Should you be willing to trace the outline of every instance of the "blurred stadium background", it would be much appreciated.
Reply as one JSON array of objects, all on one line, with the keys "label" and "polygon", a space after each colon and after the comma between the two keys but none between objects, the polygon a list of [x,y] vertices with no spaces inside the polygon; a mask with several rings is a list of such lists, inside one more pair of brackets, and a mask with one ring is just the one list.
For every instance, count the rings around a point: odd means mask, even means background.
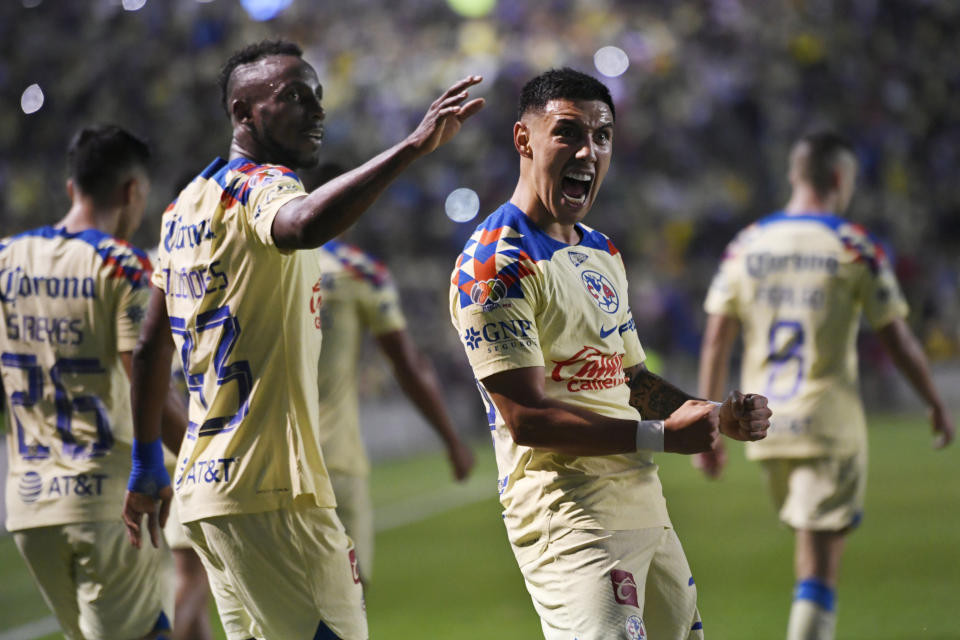
[{"label": "blurred stadium background", "polygon": [[[960,373],[960,256],[960,45],[960,4],[954,0],[423,0],[3,0],[0,11],[0,237],[59,219],[69,206],[64,189],[64,151],[72,131],[91,121],[114,121],[149,138],[156,154],[151,205],[135,242],[146,248],[158,243],[160,214],[181,184],[226,151],[230,133],[215,81],[218,68],[232,51],[251,41],[282,36],[301,43],[323,82],[327,115],[324,159],[351,168],[401,138],[416,124],[433,95],[462,74],[481,73],[487,105],[454,142],[401,177],[351,233],[350,239],[387,261],[399,285],[412,332],[447,383],[459,427],[485,449],[485,426],[467,363],[446,315],[447,284],[452,262],[476,223],[456,224],[444,216],[444,200],[454,189],[466,187],[479,194],[481,217],[510,197],[518,165],[510,138],[518,89],[529,77],[547,68],[566,65],[604,76],[617,102],[618,121],[612,169],[587,223],[611,235],[625,256],[632,286],[630,297],[641,338],[660,372],[693,388],[702,320],[701,301],[723,247],[737,229],[783,204],[786,196],[786,155],[792,140],[812,128],[832,126],[854,139],[862,171],[850,216],[881,236],[891,252],[913,312],[910,319],[932,360],[943,391],[956,409]],[[376,460],[394,460],[437,447],[432,436],[404,404],[386,368],[371,351],[363,366],[365,434]],[[910,456],[925,456],[916,402],[871,337],[861,340],[863,387],[872,411],[911,413]],[[517,572],[507,562],[507,583],[491,586],[522,600],[520,616],[532,615]],[[493,503],[484,513],[494,523],[491,545],[508,554]],[[488,457],[475,478],[492,497],[495,474]],[[14,627],[12,599],[0,600],[0,631]],[[3,575],[23,569],[18,557],[0,554]],[[776,529],[761,497],[750,493],[767,529]],[[463,634],[425,637],[486,637],[465,618]],[[938,496],[940,475],[918,479]],[[371,591],[371,619],[375,631],[378,596]],[[942,488],[956,512],[957,490]],[[458,495],[469,503],[476,490],[466,487]],[[471,580],[450,568],[450,581]],[[936,474],[936,468],[920,465],[917,473]],[[388,574],[388,551],[378,556]],[[952,602],[960,584],[954,569]],[[774,601],[790,587],[786,579]],[[409,469],[395,460],[390,469]]]}]

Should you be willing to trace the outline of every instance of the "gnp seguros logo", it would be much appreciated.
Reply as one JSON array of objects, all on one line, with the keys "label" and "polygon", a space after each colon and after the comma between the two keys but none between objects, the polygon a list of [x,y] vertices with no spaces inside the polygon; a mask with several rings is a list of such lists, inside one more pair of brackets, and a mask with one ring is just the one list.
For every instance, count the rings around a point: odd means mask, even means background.
[{"label": "gnp seguros logo", "polygon": [[480,328],[468,327],[462,337],[466,345],[473,351],[479,348],[481,344],[486,343],[488,352],[500,352],[523,346],[533,346],[533,339],[530,334],[533,325],[531,321],[522,319],[512,319],[510,320],[484,323]]}]

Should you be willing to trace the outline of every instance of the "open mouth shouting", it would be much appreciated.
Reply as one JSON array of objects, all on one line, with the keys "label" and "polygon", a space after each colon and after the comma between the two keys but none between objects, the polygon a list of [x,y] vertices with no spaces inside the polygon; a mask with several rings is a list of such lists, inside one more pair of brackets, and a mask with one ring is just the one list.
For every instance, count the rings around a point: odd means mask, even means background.
[{"label": "open mouth shouting", "polygon": [[575,206],[582,206],[586,201],[595,177],[593,174],[581,169],[571,169],[566,172],[561,181],[561,191],[565,199],[571,204]]}]

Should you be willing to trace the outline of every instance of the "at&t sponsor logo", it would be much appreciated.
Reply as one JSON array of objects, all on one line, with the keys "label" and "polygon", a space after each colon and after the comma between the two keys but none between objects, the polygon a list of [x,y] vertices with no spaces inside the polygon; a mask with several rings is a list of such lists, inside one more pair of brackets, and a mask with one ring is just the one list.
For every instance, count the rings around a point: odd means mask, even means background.
[{"label": "at&t sponsor logo", "polygon": [[43,488],[43,481],[41,476],[37,473],[32,471],[24,474],[21,478],[18,488],[19,495],[22,501],[29,504],[34,502],[39,498]]},{"label": "at&t sponsor logo", "polygon": [[175,483],[177,487],[189,484],[200,484],[229,483],[231,478],[231,467],[240,460],[234,456],[229,458],[212,458],[207,460],[201,459],[190,465],[186,465],[188,459],[183,459],[181,467],[177,474]]},{"label": "at&t sponsor logo", "polygon": [[567,381],[566,387],[568,391],[575,392],[613,388],[625,383],[625,377],[622,364],[623,354],[606,354],[594,347],[585,346],[570,358],[559,361],[553,361],[555,365],[551,373],[551,377],[554,381],[561,382]]},{"label": "at&t sponsor logo", "polygon": [[34,503],[42,497],[64,497],[70,495],[81,497],[90,497],[102,495],[103,487],[103,481],[109,477],[105,474],[82,474],[53,476],[47,483],[39,473],[31,471],[22,476],[18,485],[18,494],[22,501],[27,504]]}]

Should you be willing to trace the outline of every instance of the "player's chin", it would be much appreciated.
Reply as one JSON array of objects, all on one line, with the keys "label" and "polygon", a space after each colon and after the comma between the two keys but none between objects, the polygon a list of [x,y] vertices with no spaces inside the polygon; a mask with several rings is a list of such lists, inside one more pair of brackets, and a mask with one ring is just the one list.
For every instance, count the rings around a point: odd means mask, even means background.
[{"label": "player's chin", "polygon": [[319,142],[315,145],[312,145],[307,148],[301,149],[297,155],[296,162],[297,168],[302,169],[314,169],[318,167],[320,163],[321,156]]}]

